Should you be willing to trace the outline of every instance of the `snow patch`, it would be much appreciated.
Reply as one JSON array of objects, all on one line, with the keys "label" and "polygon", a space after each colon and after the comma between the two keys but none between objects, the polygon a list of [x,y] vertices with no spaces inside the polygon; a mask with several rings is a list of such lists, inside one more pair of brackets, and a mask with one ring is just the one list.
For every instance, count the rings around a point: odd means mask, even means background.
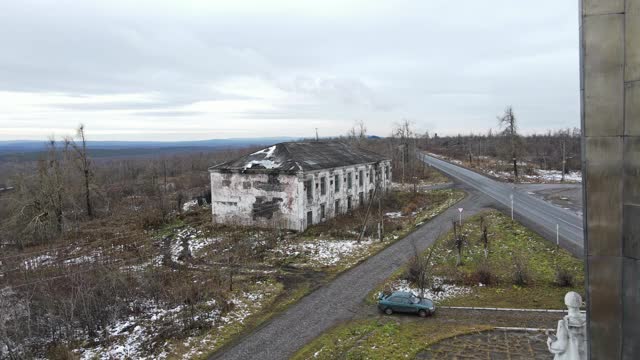
[{"label": "snow patch", "polygon": [[186,212],[194,208],[198,205],[198,201],[196,200],[190,200],[192,201],[185,202],[183,205],[182,210]]},{"label": "snow patch", "polygon": [[355,240],[314,240],[295,244],[291,244],[276,250],[287,255],[292,256],[303,255],[309,258],[313,262],[323,266],[331,266],[336,264],[344,258],[357,253],[367,248],[374,243],[371,239],[359,241],[359,243]]},{"label": "snow patch", "polygon": [[276,149],[276,145],[275,145],[268,148],[252,153],[251,155],[254,155],[265,154],[265,158],[273,157],[272,156]]},{"label": "snow patch", "polygon": [[254,167],[254,165],[259,167],[263,167],[266,169],[272,169],[276,168],[280,166],[280,164],[272,160],[268,160],[267,159],[263,160],[253,160],[245,164],[244,168],[245,170]]},{"label": "snow patch", "polygon": [[41,255],[39,256],[25,260],[23,263],[24,268],[27,270],[33,270],[39,267],[49,265],[55,261],[55,257],[50,255]]},{"label": "snow patch", "polygon": [[[428,298],[436,302],[439,302],[448,299],[471,293],[471,287],[459,286],[445,283],[444,279],[440,277],[435,277],[433,280],[433,287],[426,290],[425,288],[423,297]],[[390,284],[392,291],[399,291],[410,292],[420,296],[421,292],[419,288],[413,286],[406,280],[396,280]],[[433,288],[440,288],[443,291],[433,291]]]},{"label": "snow patch", "polygon": [[384,216],[391,218],[401,218],[403,216],[401,212],[387,212],[389,213],[385,213]]},{"label": "snow patch", "polygon": [[[538,174],[543,180],[548,181],[558,181],[558,182],[562,180],[562,171],[556,170],[537,170]],[[568,173],[570,174],[565,174],[564,179],[565,181],[574,182],[582,182],[582,175],[581,171],[572,171]]]},{"label": "snow patch", "polygon": [[272,160],[274,153],[276,149],[275,145],[265,149],[261,150],[251,154],[251,156],[264,154],[264,158],[261,160],[252,160],[245,164],[244,169],[249,169],[255,166],[262,167],[266,169],[273,169],[278,167],[282,164],[276,162]]}]

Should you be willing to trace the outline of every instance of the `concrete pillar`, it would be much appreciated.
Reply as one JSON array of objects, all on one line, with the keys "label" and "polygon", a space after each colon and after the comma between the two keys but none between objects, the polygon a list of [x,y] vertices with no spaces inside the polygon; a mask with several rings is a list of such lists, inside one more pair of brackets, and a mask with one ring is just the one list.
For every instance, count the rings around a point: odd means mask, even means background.
[{"label": "concrete pillar", "polygon": [[589,346],[591,359],[640,359],[640,0],[581,0],[580,13],[581,109],[584,183],[585,255],[587,266],[587,296],[589,320]]}]

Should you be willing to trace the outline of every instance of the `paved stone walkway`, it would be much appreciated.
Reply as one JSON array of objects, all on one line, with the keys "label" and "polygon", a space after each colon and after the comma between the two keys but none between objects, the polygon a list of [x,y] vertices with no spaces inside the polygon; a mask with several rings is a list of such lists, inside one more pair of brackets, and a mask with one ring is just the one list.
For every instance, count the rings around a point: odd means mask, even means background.
[{"label": "paved stone walkway", "polygon": [[499,330],[493,330],[472,334],[459,336],[443,340],[417,355],[416,359],[424,360],[431,359],[481,359],[485,360],[504,359],[512,360],[527,359],[551,359],[554,357],[547,351],[546,342],[546,334],[538,332],[508,331]]}]

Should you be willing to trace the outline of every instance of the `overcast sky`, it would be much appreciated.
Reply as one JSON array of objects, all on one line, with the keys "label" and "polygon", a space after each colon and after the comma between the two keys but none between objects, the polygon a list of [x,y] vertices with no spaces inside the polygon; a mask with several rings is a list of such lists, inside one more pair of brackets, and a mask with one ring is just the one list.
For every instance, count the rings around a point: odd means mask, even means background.
[{"label": "overcast sky", "polygon": [[364,120],[371,134],[388,135],[395,123],[408,118],[419,131],[443,134],[482,132],[497,126],[496,117],[511,103],[524,132],[579,126],[578,1],[410,0],[326,0],[122,1],[112,0],[42,1],[20,0],[0,3],[0,140],[35,139],[72,134],[75,127],[83,121],[91,139],[130,140],[186,140],[237,137],[289,136],[312,136],[318,127],[321,135],[342,135],[357,121]]}]

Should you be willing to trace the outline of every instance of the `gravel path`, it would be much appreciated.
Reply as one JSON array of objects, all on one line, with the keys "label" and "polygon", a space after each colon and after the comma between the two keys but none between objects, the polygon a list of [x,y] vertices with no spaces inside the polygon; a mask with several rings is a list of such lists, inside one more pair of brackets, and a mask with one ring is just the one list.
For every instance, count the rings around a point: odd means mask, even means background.
[{"label": "gravel path", "polygon": [[487,198],[473,191],[468,197],[425,224],[409,235],[357,266],[342,274],[333,281],[308,295],[282,313],[251,333],[239,339],[212,355],[211,359],[287,359],[300,348],[339,322],[351,319],[361,314],[364,298],[376,285],[383,281],[413,256],[414,248],[421,252],[433,243],[439,235],[449,230],[451,226],[451,220],[458,217],[458,207],[464,207],[463,217],[472,216],[490,204]]}]

